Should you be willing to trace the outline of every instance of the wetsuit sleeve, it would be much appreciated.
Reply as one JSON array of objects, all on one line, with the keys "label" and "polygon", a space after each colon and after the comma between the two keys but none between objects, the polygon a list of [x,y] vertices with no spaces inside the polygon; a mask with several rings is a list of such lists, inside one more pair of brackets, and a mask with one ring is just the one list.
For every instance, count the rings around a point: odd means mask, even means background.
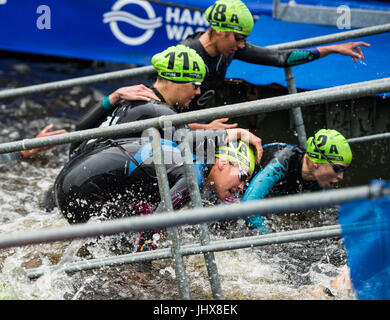
[{"label": "wetsuit sleeve", "polygon": [[313,61],[321,57],[318,49],[314,48],[310,49],[304,49],[284,50],[272,49],[254,45],[247,42],[244,48],[237,51],[235,54],[234,58],[240,60],[251,63],[257,64],[274,66],[281,67],[285,67],[298,65]]},{"label": "wetsuit sleeve", "polygon": [[18,160],[22,160],[24,158],[21,152],[11,152],[13,153],[0,154],[0,164],[4,164],[13,161]]},{"label": "wetsuit sleeve", "polygon": [[93,107],[84,115],[76,126],[76,130],[81,130],[93,128],[98,127],[103,120],[105,120],[108,115],[112,113],[113,110],[120,106],[120,102],[111,106],[107,95],[107,97],[103,99],[100,103]]},{"label": "wetsuit sleeve", "polygon": [[[182,209],[190,200],[190,193],[188,188],[185,174],[183,165],[179,164],[167,169],[168,177],[170,184],[170,189],[169,193],[172,201],[173,209],[178,210]],[[195,165],[194,166],[196,178],[199,189],[202,189],[204,185],[205,173],[205,168],[203,164]],[[163,212],[163,206],[161,202],[156,209],[155,212]]]},{"label": "wetsuit sleeve", "polygon": [[[182,175],[173,186],[170,190],[169,194],[171,198],[174,211],[175,210],[179,210],[185,206],[188,202],[190,199],[190,194],[188,189],[187,186],[186,180],[184,175]],[[155,213],[162,212],[164,211],[163,205],[161,202],[157,207],[155,211]]]},{"label": "wetsuit sleeve", "polygon": [[[174,210],[178,210],[182,208],[189,202],[190,198],[189,190],[188,190],[184,175],[181,176],[172,187],[169,192]],[[146,230],[141,233],[141,235],[137,245],[137,251],[145,251],[150,250],[149,246],[153,245],[153,234],[161,232],[158,230]],[[160,213],[164,212],[164,207],[162,202],[160,202],[157,207],[154,211],[154,213]]]},{"label": "wetsuit sleeve", "polygon": [[[107,101],[107,96],[104,100],[93,107],[84,115],[76,125],[75,130],[77,131],[89,129],[99,127],[100,125],[107,117],[116,107],[120,106],[120,104],[110,105]],[[70,145],[69,155],[70,154],[83,142],[75,142]]]},{"label": "wetsuit sleeve", "polygon": [[[249,201],[257,200],[265,198],[269,193],[274,185],[279,181],[284,178],[287,172],[288,168],[287,161],[283,164],[275,157],[269,164],[252,179],[248,187],[245,192],[243,197],[242,202]],[[266,234],[268,231],[261,216],[251,216],[244,219],[248,225],[252,228],[260,231]]]}]

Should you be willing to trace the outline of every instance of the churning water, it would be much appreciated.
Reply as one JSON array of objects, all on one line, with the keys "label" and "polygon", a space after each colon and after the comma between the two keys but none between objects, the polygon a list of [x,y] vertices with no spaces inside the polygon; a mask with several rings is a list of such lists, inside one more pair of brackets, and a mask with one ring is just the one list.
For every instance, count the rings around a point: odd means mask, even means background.
[{"label": "churning water", "polygon": [[[66,274],[61,267],[68,262],[132,252],[133,248],[120,248],[114,236],[98,240],[92,239],[60,242],[0,250],[0,299],[179,299],[174,270],[171,260],[158,260],[151,263],[141,263]],[[328,287],[330,282],[342,269],[346,262],[342,239],[334,238],[314,241],[307,241],[214,253],[225,299],[354,299],[354,295],[346,290],[331,290],[336,297],[330,297],[321,293],[321,286]],[[31,159],[0,166],[0,234],[33,231],[69,225],[56,208],[50,213],[41,210],[39,204],[43,194],[52,184],[67,159],[67,145],[40,153]],[[56,129],[64,128],[70,131],[74,129],[74,123],[87,108],[92,106],[111,91],[124,83],[112,81],[108,84],[98,84],[4,100],[0,102],[0,143],[34,137],[46,124],[53,123]],[[52,59],[48,62],[44,58],[18,57],[6,55],[0,59],[0,84],[2,88],[23,86],[116,70],[124,66]],[[321,211],[312,211],[268,217],[267,222],[274,231],[281,231],[335,224],[337,220],[337,209],[328,209]],[[184,258],[192,299],[212,299],[211,291],[203,256],[195,255]],[[212,224],[210,228],[211,238],[217,240],[252,235],[241,219],[221,225]],[[184,227],[179,230],[182,243],[187,244],[200,241],[198,227]],[[55,269],[34,280],[27,278],[26,269],[58,265]],[[162,246],[167,245],[163,235]],[[132,240],[136,239],[137,235],[131,235]]]}]

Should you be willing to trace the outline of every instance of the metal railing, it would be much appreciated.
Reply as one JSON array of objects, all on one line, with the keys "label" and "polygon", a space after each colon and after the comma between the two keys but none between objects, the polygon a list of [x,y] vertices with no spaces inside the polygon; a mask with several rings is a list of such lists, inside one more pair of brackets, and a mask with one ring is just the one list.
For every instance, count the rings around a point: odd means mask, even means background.
[{"label": "metal railing", "polygon": [[321,103],[338,101],[344,98],[356,98],[370,95],[380,93],[390,92],[390,78],[381,79],[317,90],[303,92],[282,96],[229,105],[207,109],[200,111],[195,111],[149,119],[106,127],[85,130],[54,136],[39,138],[33,138],[0,144],[0,153],[11,152],[21,150],[27,150],[35,148],[81,141],[101,137],[111,137],[124,134],[138,132],[151,128],[163,128],[167,125],[176,126],[189,123],[213,120],[219,118],[242,116],[289,109],[300,106],[302,107],[315,105]]},{"label": "metal railing", "polygon": [[[292,71],[289,67],[286,72],[290,95],[242,103],[226,106],[145,120],[109,127],[85,130],[51,137],[27,139],[0,144],[0,153],[31,149],[38,147],[70,143],[100,137],[112,137],[116,135],[142,131],[148,129],[152,138],[153,156],[158,158],[155,162],[160,194],[164,207],[165,214],[121,219],[95,224],[91,223],[50,230],[45,230],[27,233],[0,235],[0,248],[105,235],[111,235],[123,232],[136,232],[149,229],[169,228],[168,233],[172,244],[169,250],[161,250],[70,264],[64,266],[66,271],[78,270],[106,265],[113,265],[138,261],[168,258],[173,258],[181,298],[189,299],[190,295],[182,257],[189,254],[203,253],[214,298],[222,299],[223,295],[213,252],[269,244],[337,236],[341,235],[339,226],[334,226],[264,235],[253,237],[211,242],[205,222],[238,218],[255,214],[268,214],[328,206],[356,199],[369,198],[390,194],[387,189],[381,189],[377,187],[359,187],[327,192],[327,197],[323,197],[323,193],[304,195],[288,196],[281,199],[268,199],[227,206],[208,208],[202,208],[199,189],[195,182],[193,168],[188,156],[188,141],[184,140],[181,144],[186,176],[194,209],[183,210],[180,214],[173,213],[171,199],[167,196],[169,188],[165,168],[163,164],[158,128],[162,128],[168,124],[174,126],[186,123],[203,121],[226,117],[242,116],[287,109],[293,109],[300,141],[306,140],[300,107],[326,102],[338,101],[344,98],[356,98],[378,93],[390,92],[390,78],[369,81],[348,85],[300,93],[296,93]],[[0,99],[8,97],[66,88],[71,86],[153,73],[152,66],[128,70],[21,88],[0,91]],[[176,226],[196,224],[201,223],[200,244],[180,247]],[[390,132],[373,136],[350,139],[354,143],[390,137]],[[29,278],[40,276],[45,268],[30,271]],[[382,28],[375,30],[368,28],[372,34],[390,31],[390,25],[386,31]]]},{"label": "metal railing", "polygon": [[[7,98],[36,93],[69,88],[78,85],[82,85],[89,84],[116,79],[122,79],[132,77],[152,75],[157,74],[152,66],[146,66],[128,70],[118,71],[83,77],[43,84],[30,86],[19,88],[7,89],[0,91],[0,99]],[[351,39],[361,37],[390,32],[390,24],[384,24],[382,25],[374,26],[322,36],[295,41],[274,45],[266,46],[267,48],[276,49],[294,49]],[[299,145],[304,147],[306,142],[306,133],[300,105],[291,110],[298,136]],[[297,93],[293,72],[291,67],[285,67],[286,80],[289,93]]]},{"label": "metal railing", "polygon": [[[155,69],[151,66],[145,66],[121,71],[117,71],[82,77],[48,83],[17,88],[4,89],[0,91],[0,99],[9,98],[25,95],[69,88],[78,85],[83,85],[118,79],[123,79],[131,77],[136,77],[156,74]],[[348,31],[322,36],[316,37],[273,45],[266,46],[266,48],[277,49],[294,49],[346,40],[389,32],[390,32],[390,24],[385,24],[372,27],[361,28],[356,30]]]},{"label": "metal railing", "polygon": [[[285,21],[320,25],[337,26],[340,24],[339,20],[340,14],[339,7],[342,3],[336,3],[338,6],[327,5],[311,5],[299,3],[300,1],[293,0],[282,4],[280,0],[274,0],[273,7],[273,17],[279,20]],[[348,7],[348,27],[357,28],[361,27],[374,26],[380,24],[388,23],[390,20],[390,13],[388,10],[361,8],[357,9]],[[345,12],[345,7],[340,12]]]},{"label": "metal railing", "polygon": [[[383,33],[390,32],[390,24],[385,24],[376,26],[363,28],[357,30],[342,32],[334,34],[322,36],[275,45],[267,46],[268,48],[277,49],[294,49],[339,41]],[[307,138],[301,108],[297,107],[292,109],[292,115],[294,120],[300,146],[305,147]],[[289,93],[296,93],[297,91],[293,71],[291,67],[285,67],[285,75]]]},{"label": "metal railing", "polygon": [[[83,262],[88,266],[107,264],[115,265],[119,261],[140,261],[146,259],[161,259],[168,256],[173,258],[181,299],[189,299],[190,297],[182,256],[191,252],[202,252],[205,256],[206,264],[214,298],[219,299],[223,298],[213,251],[225,248],[223,243],[211,243],[206,225],[201,225],[201,242],[197,249],[192,246],[181,248],[177,234],[176,225],[191,224],[230,219],[258,214],[266,214],[327,206],[351,200],[372,197],[382,194],[377,187],[362,187],[349,190],[329,191],[324,198],[322,192],[319,197],[314,194],[289,197],[282,199],[272,199],[227,206],[208,208],[202,208],[199,190],[193,179],[193,167],[189,158],[188,143],[186,137],[180,144],[185,166],[185,172],[192,200],[195,207],[189,214],[176,214],[172,212],[172,204],[168,194],[169,188],[161,150],[160,137],[157,128],[162,128],[168,125],[177,125],[202,120],[207,120],[233,113],[251,114],[291,108],[297,105],[310,105],[319,101],[329,102],[344,96],[354,97],[374,93],[390,91],[390,78],[386,78],[349,85],[295,94],[239,104],[215,108],[208,110],[189,112],[184,114],[167,116],[108,127],[79,131],[56,136],[30,139],[0,144],[0,153],[85,140],[101,136],[108,137],[148,129],[151,136],[160,193],[165,213],[161,215],[129,218],[95,224],[78,225],[66,228],[11,235],[0,235],[0,248],[21,245],[89,237],[100,235],[110,235],[123,232],[132,232],[169,227],[168,231],[172,244],[169,253],[165,252],[140,253],[111,260]],[[254,239],[241,238],[233,243],[225,242],[230,248],[252,246],[256,244],[278,241],[279,236],[286,240],[286,235],[265,235]],[[340,235],[339,226],[333,226],[328,230],[313,230],[299,231],[290,239],[333,236]],[[375,135],[375,139],[389,138],[389,133]],[[34,277],[42,271],[36,270],[29,277]],[[77,264],[68,268],[81,268]]]},{"label": "metal railing", "polygon": [[[100,236],[106,236],[126,232],[126,233],[143,231],[145,227],[154,229],[176,227],[182,225],[196,225],[201,223],[239,218],[254,215],[265,215],[294,212],[301,210],[324,208],[355,200],[366,199],[372,199],[390,196],[390,188],[377,185],[370,185],[327,191],[313,192],[309,194],[301,194],[286,196],[279,198],[264,199],[238,204],[216,206],[211,208],[198,208],[181,210],[180,214],[170,211],[162,214],[131,217],[102,222],[90,223],[46,230],[0,235],[0,248],[5,248],[35,244]],[[341,229],[339,225],[329,226],[289,231],[235,239],[214,241],[206,245],[186,245],[179,249],[179,255],[189,255],[209,252],[230,250],[296,241],[313,240],[341,236]],[[174,258],[174,253],[167,249],[159,249],[150,252],[131,254],[115,257],[110,257],[65,264],[63,267],[65,272],[71,272],[125,264],[142,261],[159,259]],[[53,266],[27,270],[29,278],[35,278],[57,267]],[[354,226],[353,229],[359,227],[363,229],[367,226]]]},{"label": "metal railing", "polygon": [[[219,240],[215,240],[207,245],[185,245],[181,247],[180,252],[183,256],[200,254],[208,252],[212,252],[241,249],[255,247],[299,241],[316,240],[341,236],[341,229],[339,225],[334,225],[324,227],[312,228],[262,235],[240,238]],[[63,271],[69,273],[87,270],[97,269],[105,267],[110,267],[128,264],[138,262],[172,258],[172,252],[168,249],[158,249],[152,252],[146,252],[126,254],[114,257],[109,257],[76,262],[70,262],[63,266]],[[37,278],[53,270],[58,270],[58,266],[47,266],[37,268],[27,269],[26,274],[31,279]]]}]

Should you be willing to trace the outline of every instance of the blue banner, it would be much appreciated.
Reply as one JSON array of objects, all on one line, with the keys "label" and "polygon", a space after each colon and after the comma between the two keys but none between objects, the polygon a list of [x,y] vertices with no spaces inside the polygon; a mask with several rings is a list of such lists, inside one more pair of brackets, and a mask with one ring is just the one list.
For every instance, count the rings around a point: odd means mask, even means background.
[{"label": "blue banner", "polygon": [[[175,45],[189,35],[199,31],[204,31],[210,26],[202,12],[215,2],[212,0],[175,0],[161,1],[164,5],[145,0],[27,0],[0,0],[0,50],[6,50],[94,60],[128,63],[139,65],[150,65],[151,57],[156,53],[164,50],[170,46]],[[244,1],[253,14],[271,14],[272,6],[272,0],[263,1],[250,0]],[[195,8],[202,11],[190,10]]]},{"label": "blue banner", "polygon": [[[151,56],[177,43],[190,34],[207,29],[209,25],[202,12],[151,3],[143,0],[104,0],[99,1],[83,0],[49,0],[45,1],[31,0],[0,0],[0,49],[87,59],[128,63],[140,65],[150,65]],[[180,4],[202,9],[206,9],[213,1],[180,1]]]},{"label": "blue banner", "polygon": [[[362,200],[349,202],[340,206],[339,216],[339,220],[342,230],[342,234],[347,254],[347,260],[353,285],[357,299],[364,300],[386,300],[390,299],[390,197],[369,200]],[[372,183],[379,183],[390,188],[390,183],[385,183],[382,181],[375,181]]]},{"label": "blue banner", "polygon": [[[190,34],[208,29],[209,25],[201,11],[194,11],[184,7],[198,8],[205,11],[215,0],[169,0],[165,2],[172,5],[155,4],[154,1],[136,0],[0,0],[0,50],[6,50],[66,57],[144,65],[150,65],[151,57],[156,53],[176,44]],[[358,39],[371,43],[371,48],[363,48],[365,59],[360,63],[354,64],[351,58],[335,54],[315,62],[294,67],[294,74],[297,88],[310,90],[382,78],[390,76],[390,60],[387,55],[390,50],[390,33]],[[257,20],[248,40],[254,44],[264,46],[342,31],[334,27],[284,22],[272,18],[273,0],[243,0]],[[227,74],[227,78],[242,79],[257,85],[267,85],[273,83],[286,84],[283,68],[256,65],[234,60]],[[365,8],[371,4],[371,8],[384,9],[377,2],[349,0],[348,5]],[[306,0],[309,4],[328,5],[344,1]]]}]

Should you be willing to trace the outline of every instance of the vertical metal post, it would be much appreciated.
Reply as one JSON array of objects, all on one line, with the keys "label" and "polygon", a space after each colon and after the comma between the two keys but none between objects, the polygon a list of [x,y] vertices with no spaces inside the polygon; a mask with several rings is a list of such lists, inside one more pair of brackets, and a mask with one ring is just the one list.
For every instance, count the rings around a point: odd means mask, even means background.
[{"label": "vertical metal post", "polygon": [[272,14],[273,18],[278,19],[279,10],[280,0],[274,0],[273,3],[273,12]]},{"label": "vertical metal post", "polygon": [[[298,136],[299,145],[304,148],[306,148],[306,142],[307,138],[304,124],[301,109],[302,108],[298,107],[292,109],[292,112],[297,132]],[[291,68],[292,67],[285,67],[285,74],[288,87],[288,90],[290,94],[295,93],[297,93],[293,72]]]},{"label": "vertical metal post", "polygon": [[[193,207],[203,207],[202,201],[196,175],[195,173],[193,161],[193,154],[190,149],[189,134],[186,132],[181,141],[180,145],[179,145],[184,163],[183,163],[188,189],[189,189]],[[205,252],[204,255],[206,266],[213,295],[214,299],[224,299],[220,282],[219,277],[217,266],[215,260],[214,252]],[[201,245],[208,245],[210,242],[210,238],[207,224],[203,223],[204,224],[200,224],[200,239]]]},{"label": "vertical metal post", "polygon": [[[170,189],[165,165],[163,161],[163,156],[161,142],[161,136],[159,132],[156,128],[148,128],[148,133],[152,140],[153,159],[155,166],[158,182],[161,200],[165,211],[173,211],[173,207],[169,192]],[[180,242],[178,236],[177,227],[167,228],[170,239],[172,243],[171,248],[177,281],[181,298],[189,300],[190,298],[188,282],[186,274],[182,255],[180,253]]]}]

